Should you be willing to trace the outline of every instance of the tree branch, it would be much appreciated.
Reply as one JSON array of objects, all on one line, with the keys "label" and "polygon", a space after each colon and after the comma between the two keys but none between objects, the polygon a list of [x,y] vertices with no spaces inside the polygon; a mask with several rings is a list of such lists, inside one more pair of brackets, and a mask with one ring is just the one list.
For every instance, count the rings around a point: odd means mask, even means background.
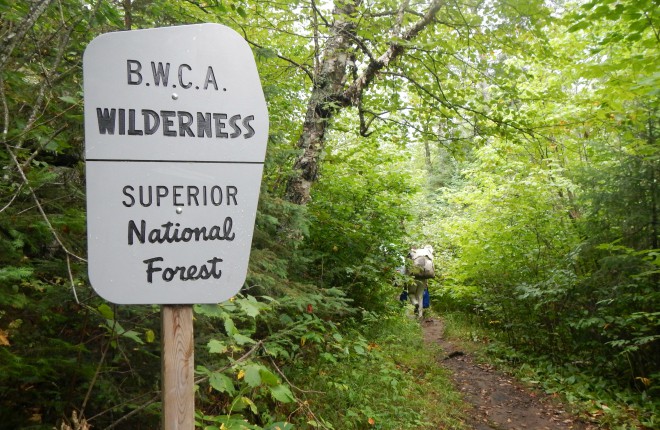
[{"label": "tree branch", "polygon": [[66,245],[64,244],[55,230],[43,208],[40,201],[31,185],[11,147],[5,142],[3,142],[6,150],[15,166],[23,182],[33,199],[38,210],[55,240],[65,253],[85,263],[87,260],[70,251]]},{"label": "tree branch", "polygon": [[0,45],[0,71],[5,69],[5,67],[13,51],[23,39],[27,33],[33,26],[38,19],[48,7],[52,0],[40,0],[33,3],[32,7],[25,18],[24,18],[16,32],[11,32]]},{"label": "tree branch", "polygon": [[[386,67],[403,53],[404,49],[400,42],[393,41],[385,52],[377,59],[370,61],[365,70],[359,78],[353,82],[349,88],[344,93],[344,99],[357,106],[359,100],[366,89],[374,80],[378,72]],[[400,36],[401,41],[410,41],[431,23],[442,4],[441,0],[433,0],[427,11],[422,18]],[[401,8],[399,11],[398,23],[403,16]]]},{"label": "tree branch", "polygon": [[[401,9],[401,8],[397,10],[390,10],[374,13],[366,13],[365,15],[372,18],[388,17],[389,16],[397,15]],[[406,7],[403,12],[420,17],[424,17],[424,14],[408,8]]]},{"label": "tree branch", "polygon": [[[312,73],[303,65],[287,57],[285,57],[276,52],[275,55],[279,58],[293,65],[304,72],[313,83],[314,77]],[[268,49],[250,40],[245,37],[246,41],[251,45],[259,49]]]},{"label": "tree branch", "polygon": [[[263,345],[264,341],[260,340],[249,350],[236,360],[233,361],[228,365],[216,370],[216,372],[221,372],[228,369],[232,367],[237,363],[239,363],[245,360],[258,351]],[[208,380],[208,375],[203,377],[199,378],[194,381],[195,384],[199,384]]]}]

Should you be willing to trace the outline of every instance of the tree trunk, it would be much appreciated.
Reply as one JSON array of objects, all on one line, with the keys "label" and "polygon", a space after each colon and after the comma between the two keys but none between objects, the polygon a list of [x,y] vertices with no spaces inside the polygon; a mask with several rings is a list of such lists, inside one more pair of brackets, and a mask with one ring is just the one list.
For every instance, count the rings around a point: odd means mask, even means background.
[{"label": "tree trunk", "polygon": [[293,167],[295,174],[288,182],[286,192],[286,199],[294,203],[304,205],[309,201],[312,183],[316,180],[318,169],[319,156],[322,150],[326,132],[330,121],[341,105],[340,99],[343,95],[351,49],[356,38],[356,23],[353,18],[356,10],[362,0],[351,0],[344,2],[338,2],[333,12],[335,20],[330,37],[327,42],[321,61],[314,75],[315,80],[308,105],[301,135],[297,143],[297,147],[302,150],[302,155],[298,158]]},{"label": "tree trunk", "polygon": [[347,82],[349,68],[355,66],[352,56],[357,49],[366,50],[365,45],[360,43],[357,34],[357,21],[354,16],[362,0],[337,1],[333,14],[335,20],[318,68],[315,71],[312,93],[308,103],[303,129],[297,144],[302,153],[294,164],[292,178],[288,181],[285,196],[288,201],[302,205],[308,203],[311,197],[311,189],[318,176],[319,160],[324,146],[326,132],[333,117],[343,108],[350,106],[361,106],[362,95],[373,81],[379,71],[385,68],[404,52],[404,47],[395,40],[410,42],[426,27],[432,22],[441,5],[441,0],[433,0],[426,11],[417,22],[405,31],[401,31],[404,14],[408,7],[408,1],[403,1],[399,8],[393,31],[393,41],[381,56],[374,57],[367,53],[366,66],[361,74],[351,83]]},{"label": "tree trunk", "polygon": [[123,2],[124,14],[124,26],[125,30],[131,30],[132,26],[132,0],[124,0]]}]

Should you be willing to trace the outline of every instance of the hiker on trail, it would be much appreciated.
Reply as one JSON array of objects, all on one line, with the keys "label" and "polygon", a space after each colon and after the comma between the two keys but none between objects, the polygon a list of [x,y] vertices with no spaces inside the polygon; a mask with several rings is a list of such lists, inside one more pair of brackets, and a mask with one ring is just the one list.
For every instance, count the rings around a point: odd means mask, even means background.
[{"label": "hiker on trail", "polygon": [[408,297],[415,308],[415,314],[421,319],[423,315],[423,309],[428,306],[424,299],[428,299],[428,279],[433,278],[435,274],[433,262],[433,247],[430,245],[426,245],[422,248],[412,248],[407,256],[406,273],[414,277],[413,283],[408,286]]}]

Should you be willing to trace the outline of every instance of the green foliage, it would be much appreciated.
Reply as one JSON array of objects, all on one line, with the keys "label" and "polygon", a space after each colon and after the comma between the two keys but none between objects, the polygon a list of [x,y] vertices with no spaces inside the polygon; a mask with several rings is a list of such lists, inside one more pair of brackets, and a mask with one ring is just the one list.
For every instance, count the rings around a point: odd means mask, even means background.
[{"label": "green foliage", "polygon": [[[536,383],[554,392],[570,392],[569,400],[597,406],[596,418],[605,424],[652,426],[657,405],[651,400],[657,396],[660,347],[658,320],[658,251],[659,243],[658,204],[660,200],[657,131],[659,123],[657,89],[658,64],[657,9],[653,2],[590,2],[548,24],[548,47],[532,44],[526,60],[523,54],[507,56],[501,64],[507,67],[509,81],[517,95],[503,111],[499,103],[493,107],[492,116],[509,117],[511,126],[478,141],[478,145],[458,166],[462,178],[434,193],[436,218],[428,222],[425,230],[436,232],[443,261],[444,288],[435,298],[445,310],[462,310],[474,315],[481,326],[489,329],[488,337],[499,339],[498,350],[513,363],[527,363],[536,370]],[[502,96],[500,88],[486,88],[483,93],[495,100]],[[549,46],[554,50],[552,57],[544,54]]]},{"label": "green foliage", "polygon": [[371,426],[381,429],[418,428],[437,428],[442,425],[451,428],[461,428],[459,417],[462,409],[460,398],[449,392],[449,386],[443,371],[434,363],[439,351],[428,350],[422,344],[420,328],[418,324],[404,316],[399,307],[378,314],[364,313],[358,325],[352,325],[341,334],[335,333],[323,344],[318,345],[319,359],[305,365],[299,361],[293,362],[284,369],[294,384],[308,387],[302,393],[313,415],[293,421],[301,428],[359,429]]},{"label": "green foliage", "polygon": [[567,407],[586,421],[594,423],[600,427],[613,429],[650,428],[657,426],[657,413],[660,406],[657,396],[651,391],[642,391],[632,388],[613,388],[612,380],[589,370],[592,363],[575,359],[559,361],[554,357],[531,356],[508,344],[497,340],[500,324],[496,320],[484,324],[482,320],[463,313],[452,312],[446,314],[444,336],[456,342],[460,342],[463,349],[472,351],[479,360],[485,360],[496,365],[499,369],[514,375],[533,389],[540,389],[567,403]]},{"label": "green foliage", "polygon": [[[286,403],[295,401],[290,389],[273,370],[268,367],[272,364],[266,359],[268,350],[263,340],[255,341],[256,327],[265,319],[273,318],[274,308],[277,303],[271,299],[268,304],[257,300],[253,297],[245,296],[221,305],[199,305],[195,307],[198,325],[212,325],[221,320],[225,332],[224,336],[211,335],[209,341],[205,338],[197,341],[201,351],[207,350],[208,354],[201,353],[196,358],[198,373],[203,376],[204,386],[208,383],[208,390],[201,391],[203,403],[209,408],[197,418],[199,423],[223,425],[228,428],[263,428],[256,425],[250,425],[246,422],[252,422],[256,424],[274,425],[268,413],[273,407],[273,402]],[[206,348],[200,345],[201,341],[206,343]],[[244,348],[249,348],[248,352],[244,354]]]},{"label": "green foliage", "polygon": [[[304,276],[315,280],[322,286],[342,288],[355,303],[370,310],[383,309],[390,297],[391,284],[406,252],[407,246],[402,239],[404,223],[411,218],[412,197],[416,190],[410,183],[410,175],[405,169],[405,160],[397,147],[377,142],[373,140],[354,144],[349,137],[337,136],[326,156],[321,176],[308,208],[312,222],[308,241],[305,245],[309,248],[310,264]],[[371,169],[374,164],[379,169]]]},{"label": "green foliage", "polygon": [[[350,428],[459,427],[456,402],[419,339],[419,328],[390,307],[402,279],[396,272],[409,245],[434,244],[439,275],[432,286],[437,309],[467,311],[471,320],[490,330],[486,336],[470,329],[468,337],[505,341],[497,347],[548,391],[564,392],[602,422],[620,425],[632,414],[634,423],[654,428],[659,377],[659,214],[658,90],[660,81],[657,2],[651,0],[595,1],[550,11],[548,1],[445,3],[438,19],[412,42],[399,41],[407,54],[383,68],[354,110],[347,109],[331,120],[310,204],[304,208],[282,200],[298,152],[297,142],[309,91],[323,82],[312,79],[331,29],[330,6],[292,0],[276,4],[257,1],[189,2],[171,1],[82,3],[66,0],[57,2],[0,2],[0,166],[0,422],[7,427],[52,428],[68,421],[74,411],[96,427],[157,428],[159,421],[159,308],[152,306],[119,307],[105,303],[91,291],[86,274],[81,58],[85,46],[96,35],[109,31],[200,22],[222,22],[240,31],[253,47],[270,112],[269,146],[248,276],[242,294],[229,303],[195,306],[198,425],[205,429]],[[348,71],[358,73],[388,48],[399,3],[387,1],[357,6],[357,39]],[[421,3],[401,16],[403,29],[418,21]]]}]

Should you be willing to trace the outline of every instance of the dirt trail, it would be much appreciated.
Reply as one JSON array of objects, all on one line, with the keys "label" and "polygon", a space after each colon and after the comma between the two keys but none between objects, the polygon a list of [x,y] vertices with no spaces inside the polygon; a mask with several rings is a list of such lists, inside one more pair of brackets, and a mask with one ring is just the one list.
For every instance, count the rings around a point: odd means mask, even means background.
[{"label": "dirt trail", "polygon": [[443,338],[444,326],[440,319],[427,319],[422,324],[426,342],[439,344],[445,354],[439,360],[441,365],[451,371],[454,384],[463,394],[464,398],[472,407],[472,411],[469,415],[468,423],[474,430],[596,430],[596,427],[583,423],[563,410],[561,405],[544,395],[532,392],[524,388],[512,378],[485,365],[476,363],[469,354],[459,349],[457,345]]}]

